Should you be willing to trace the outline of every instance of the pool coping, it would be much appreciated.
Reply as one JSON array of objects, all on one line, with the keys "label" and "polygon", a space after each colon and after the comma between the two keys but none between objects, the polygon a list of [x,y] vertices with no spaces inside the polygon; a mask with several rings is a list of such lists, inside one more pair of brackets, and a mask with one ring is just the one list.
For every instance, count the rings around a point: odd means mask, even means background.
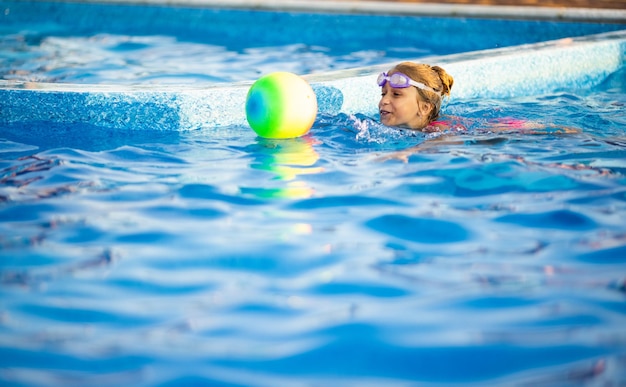
[{"label": "pool coping", "polygon": [[145,5],[191,7],[281,11],[365,14],[400,16],[421,16],[511,19],[522,20],[543,20],[582,22],[604,22],[626,24],[626,10],[618,9],[558,7],[465,4],[414,2],[389,2],[372,0],[364,1],[324,0],[311,1],[303,0],[275,0],[271,1],[263,0],[47,0],[55,2],[69,2],[92,3],[124,5]]}]

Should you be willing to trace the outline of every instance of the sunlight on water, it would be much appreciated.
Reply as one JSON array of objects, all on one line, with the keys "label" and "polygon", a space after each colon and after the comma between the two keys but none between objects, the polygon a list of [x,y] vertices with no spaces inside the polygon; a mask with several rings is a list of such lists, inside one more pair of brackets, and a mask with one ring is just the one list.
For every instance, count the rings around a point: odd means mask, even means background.
[{"label": "sunlight on water", "polygon": [[332,52],[329,47],[294,44],[273,47],[249,48],[238,51],[229,50],[222,46],[180,41],[170,36],[134,36],[100,34],[88,37],[47,37],[34,44],[22,35],[3,36],[0,43],[4,51],[0,59],[11,66],[0,71],[4,79],[37,82],[97,83],[116,84],[181,84],[234,82],[253,79],[276,69],[276,63],[280,63],[281,70],[304,74],[314,73],[382,63],[419,54],[410,49],[399,51],[364,50],[341,55]]}]

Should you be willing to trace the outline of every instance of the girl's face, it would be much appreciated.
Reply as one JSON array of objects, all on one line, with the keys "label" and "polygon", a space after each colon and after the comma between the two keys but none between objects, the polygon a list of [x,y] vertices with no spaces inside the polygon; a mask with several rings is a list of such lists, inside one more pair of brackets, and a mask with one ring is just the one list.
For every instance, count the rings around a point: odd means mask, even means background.
[{"label": "girl's face", "polygon": [[378,106],[379,110],[381,123],[387,126],[407,127],[413,129],[420,129],[428,125],[428,121],[423,113],[423,106],[420,106],[418,93],[416,87],[398,88],[394,88],[390,86],[389,82],[386,82],[382,88],[382,96]]}]

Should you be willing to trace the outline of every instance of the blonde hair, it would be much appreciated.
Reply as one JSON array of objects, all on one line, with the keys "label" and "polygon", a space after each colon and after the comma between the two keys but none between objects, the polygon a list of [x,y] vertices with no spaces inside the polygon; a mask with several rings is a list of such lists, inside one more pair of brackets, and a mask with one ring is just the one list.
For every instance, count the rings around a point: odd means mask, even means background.
[{"label": "blonde hair", "polygon": [[438,118],[440,113],[442,100],[444,96],[449,96],[453,83],[453,77],[442,68],[438,66],[431,66],[427,64],[421,64],[410,62],[402,62],[393,67],[388,73],[390,75],[394,73],[403,73],[415,81],[422,83],[436,91],[434,92],[417,88],[418,94],[426,101],[432,104],[434,107],[429,116],[429,122]]}]

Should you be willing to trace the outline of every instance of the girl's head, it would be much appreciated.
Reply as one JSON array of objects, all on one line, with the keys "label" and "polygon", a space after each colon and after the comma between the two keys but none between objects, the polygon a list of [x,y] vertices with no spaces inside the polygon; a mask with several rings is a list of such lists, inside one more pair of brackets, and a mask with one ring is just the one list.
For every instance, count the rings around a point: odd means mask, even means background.
[{"label": "girl's head", "polygon": [[390,126],[408,127],[412,129],[422,129],[439,116],[443,96],[449,96],[454,79],[441,67],[409,62],[402,62],[387,72],[379,75],[379,84],[382,88],[382,95],[379,105],[380,119],[383,124]]}]

